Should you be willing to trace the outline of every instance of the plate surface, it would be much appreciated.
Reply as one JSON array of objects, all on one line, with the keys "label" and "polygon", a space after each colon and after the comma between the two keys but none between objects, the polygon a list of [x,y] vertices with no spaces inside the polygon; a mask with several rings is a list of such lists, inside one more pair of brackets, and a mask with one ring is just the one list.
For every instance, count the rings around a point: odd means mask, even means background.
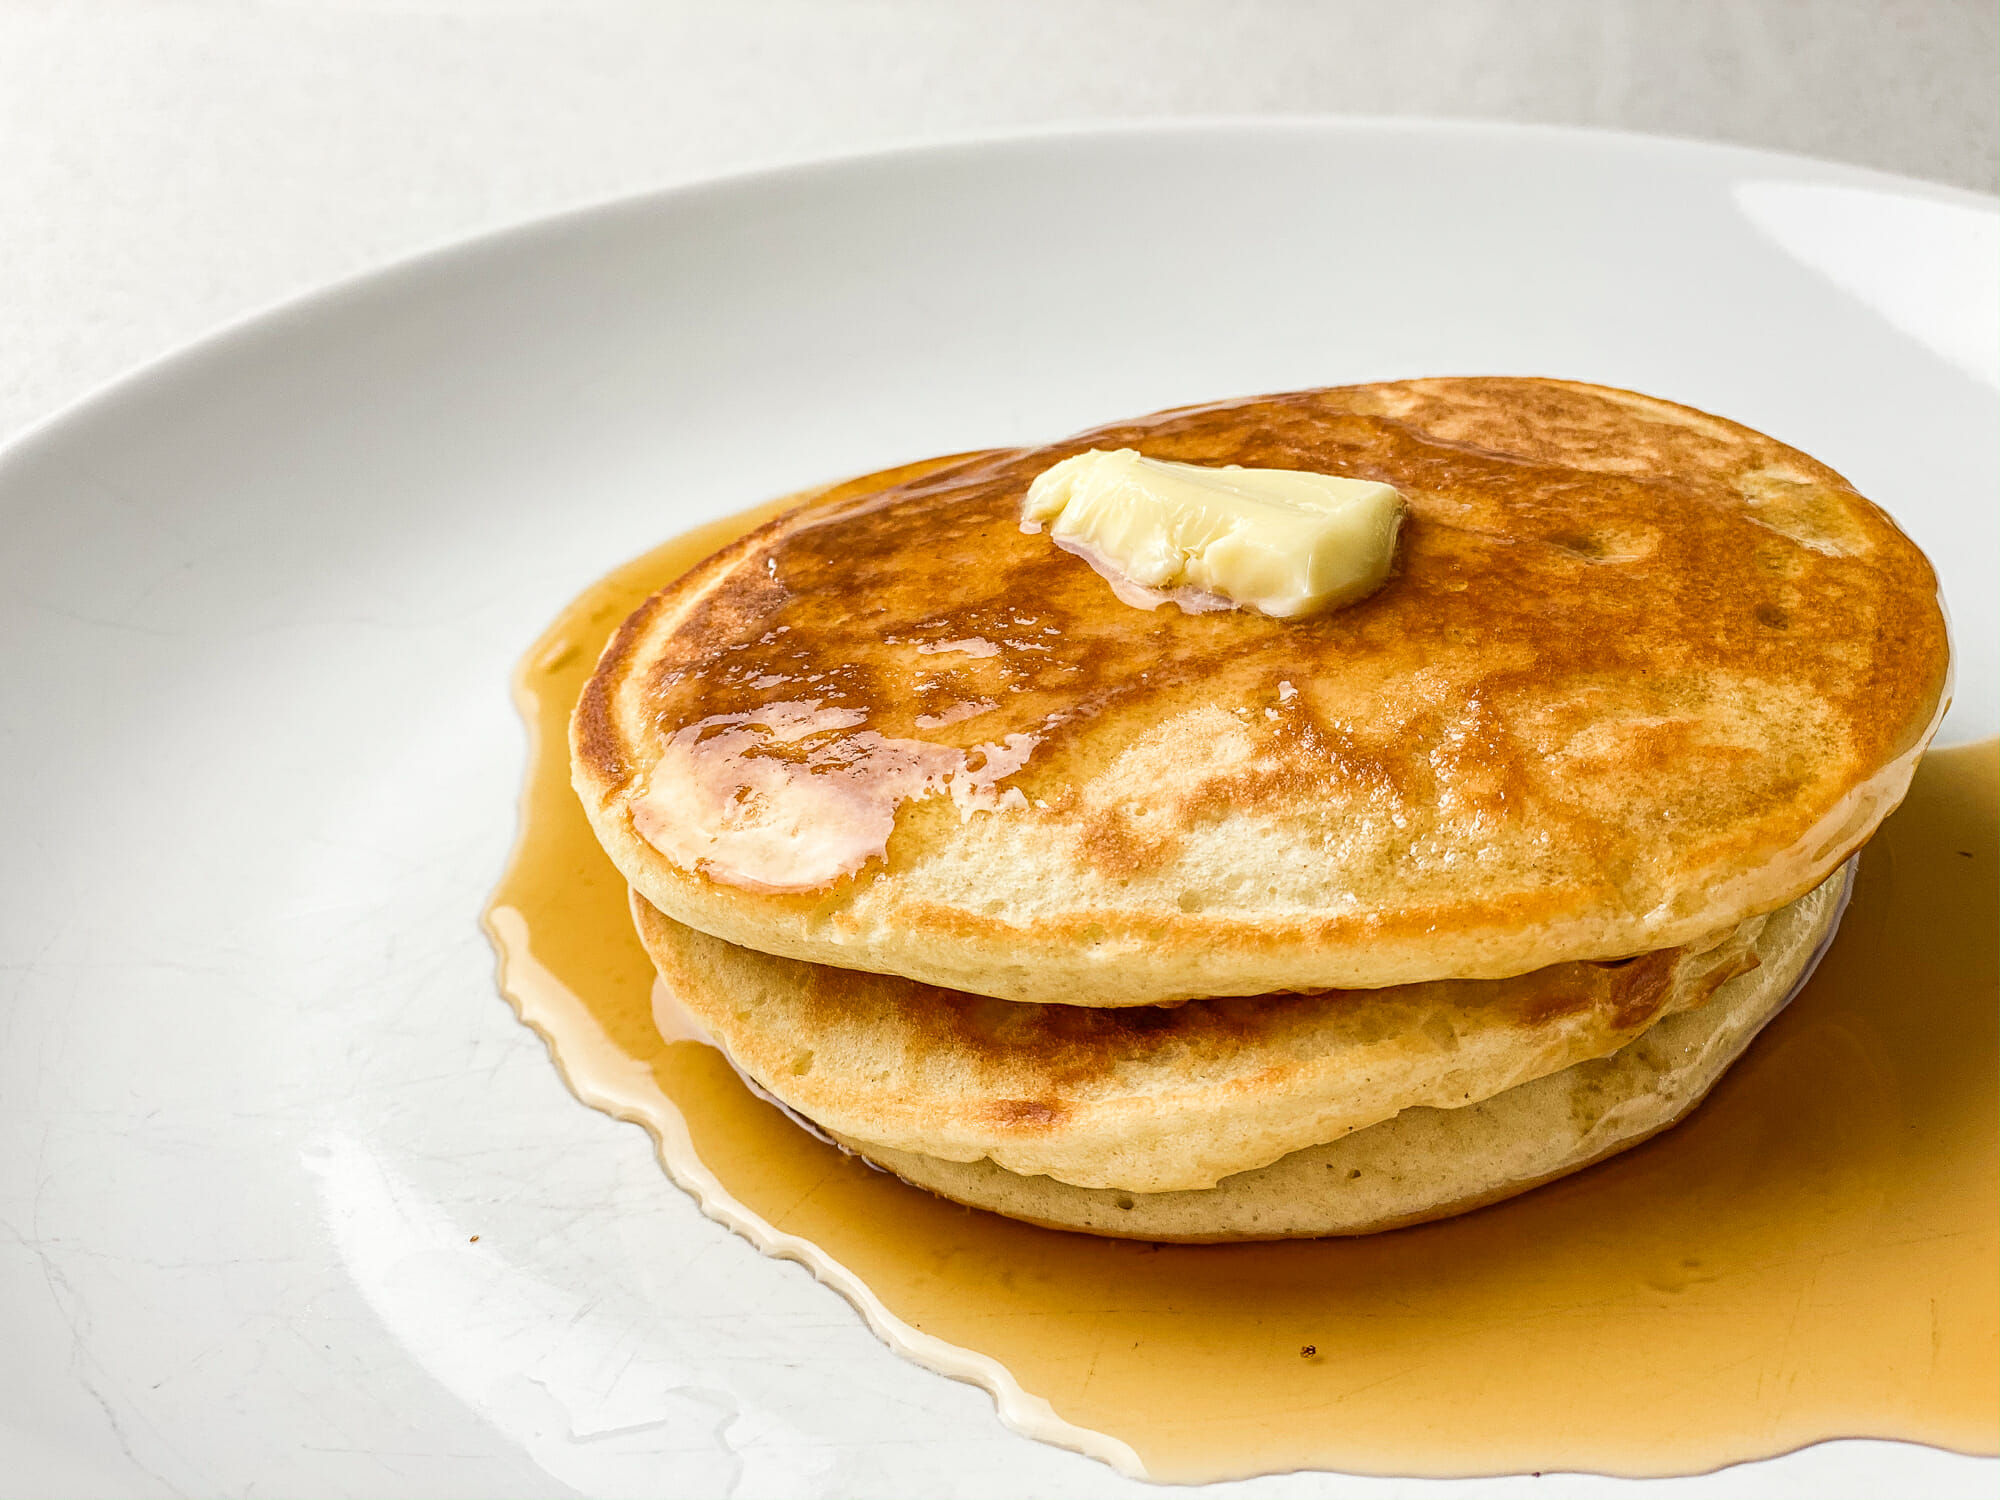
[{"label": "plate surface", "polygon": [[[1829,164],[1677,142],[1527,128],[1301,123],[1195,125],[1025,137],[818,164],[619,203],[431,255],[243,325],[119,384],[0,456],[4,884],[0,902],[0,1494],[1157,1494],[1000,1428],[986,1396],[898,1361],[834,1294],[710,1224],[661,1175],[643,1135],[579,1106],[496,993],[477,915],[511,840],[523,740],[506,692],[513,660],[566,599],[610,566],[695,523],[796,488],[929,453],[1047,438],[1099,421],[1223,395],[1432,373],[1544,373],[1630,387],[1729,414],[1827,460],[1893,513],[1940,565],[1961,655],[1947,742],[1996,730],[1995,501],[2000,485],[2000,220],[1990,199]],[[2000,1466],[1889,1443],[1843,1443],[1700,1479],[1642,1485],[1661,1494],[1989,1494]],[[1431,1485],[1299,1475],[1216,1488],[1246,1495],[1580,1494],[1630,1487],[1582,1477]]]}]

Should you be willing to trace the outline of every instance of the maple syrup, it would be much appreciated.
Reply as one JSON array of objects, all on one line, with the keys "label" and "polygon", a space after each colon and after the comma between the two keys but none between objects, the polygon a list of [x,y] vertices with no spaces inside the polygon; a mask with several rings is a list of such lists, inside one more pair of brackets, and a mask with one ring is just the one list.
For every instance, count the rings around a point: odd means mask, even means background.
[{"label": "maple syrup", "polygon": [[714,1049],[664,1037],[654,1022],[651,968],[630,926],[624,882],[599,848],[569,787],[566,720],[605,638],[645,596],[789,500],[695,531],[610,574],[568,608],[522,662],[515,690],[532,738],[520,839],[487,915],[507,996],[584,1101],[648,1128],[669,1174],[764,1251],[801,1260],[848,1298],[891,1346],[933,1368],[987,1386],[1010,1425],[1160,1481],[1193,1482],[1311,1468],[1424,1477],[1575,1469],[1633,1476],[1695,1473],[1837,1437],[1899,1438],[1982,1455],[2000,1451],[2000,939],[1996,941],[1996,742],[1935,751],[1865,854],[1845,925],[1815,978],[1685,1123],[1642,1147],[1522,1197],[1452,1220],[1358,1239],[1164,1247],[1040,1229],[933,1198],[811,1136],[749,1090]]}]

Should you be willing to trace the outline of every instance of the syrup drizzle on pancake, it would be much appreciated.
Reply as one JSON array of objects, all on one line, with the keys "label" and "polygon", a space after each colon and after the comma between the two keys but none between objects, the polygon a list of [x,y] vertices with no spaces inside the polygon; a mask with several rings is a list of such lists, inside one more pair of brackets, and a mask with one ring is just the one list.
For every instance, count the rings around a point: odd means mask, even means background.
[{"label": "syrup drizzle on pancake", "polygon": [[747,1089],[717,1052],[692,1040],[664,1041],[652,1020],[652,971],[629,925],[625,883],[601,851],[569,787],[564,724],[604,637],[647,594],[778,506],[692,533],[615,572],[575,601],[524,661],[515,689],[532,738],[520,841],[487,916],[508,997],[584,1101],[649,1129],[670,1175],[761,1250],[803,1261],[900,1353],[993,1392],[1009,1425],[1162,1481],[1194,1481],[1314,1468],[1423,1476],[1581,1469],[1632,1475],[1688,1474],[1838,1436],[1889,1437],[1993,1454],[2000,1397],[2000,1142],[1996,1142],[1996,745],[1933,752],[1906,801],[1868,848],[1842,934],[1812,983],[1686,1124],[1614,1161],[1502,1205],[1453,1220],[1360,1240],[1166,1248],[1038,1229],[936,1200],[813,1139]]},{"label": "syrup drizzle on pancake", "polygon": [[[1633,394],[1540,379],[1440,379],[1289,393],[1153,415],[1035,449],[997,450],[851,482],[648,602],[618,634],[577,709],[574,772],[605,847],[633,885],[673,919],[752,948],[1017,1000],[1103,1006],[1510,974],[1691,943],[1796,898],[1828,876],[1899,796],[1940,709],[1948,653],[1933,569],[1890,519],[1823,465],[1749,428]],[[1409,501],[1395,575],[1365,600],[1307,620],[1127,607],[1090,566],[1018,526],[1033,475],[1085,447],[1126,447],[1180,463],[1302,469],[1394,484]]]}]

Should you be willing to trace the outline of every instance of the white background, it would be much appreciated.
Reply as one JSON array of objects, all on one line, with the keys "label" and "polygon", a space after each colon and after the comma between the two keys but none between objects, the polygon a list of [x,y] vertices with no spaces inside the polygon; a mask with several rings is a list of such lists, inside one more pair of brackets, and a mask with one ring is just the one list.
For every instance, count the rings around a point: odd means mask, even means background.
[{"label": "white background", "polygon": [[0,0],[0,440],[124,370],[246,312],[420,248],[552,210],[754,164],[1016,124],[1214,113],[1426,114],[1610,126],[1795,150],[1991,191],[2000,157],[1999,10],[1988,0],[870,0],[571,0]]}]

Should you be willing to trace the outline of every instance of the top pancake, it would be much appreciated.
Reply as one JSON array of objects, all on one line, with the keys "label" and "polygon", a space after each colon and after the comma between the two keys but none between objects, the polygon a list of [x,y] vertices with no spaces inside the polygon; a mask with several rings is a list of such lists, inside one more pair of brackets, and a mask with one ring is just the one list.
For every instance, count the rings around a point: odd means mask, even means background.
[{"label": "top pancake", "polygon": [[[1100,1005],[1517,974],[1558,962],[1619,957],[1701,940],[1796,898],[1825,878],[1896,804],[1942,707],[1949,652],[1932,569],[1892,522],[1823,464],[1737,424],[1632,393],[1541,379],[1441,379],[1313,391],[1167,412],[1039,449],[998,451],[846,486],[757,530],[647,601],[612,640],[572,722],[574,781],[600,839],[630,883],[675,920],[757,950],[1021,1000]],[[1304,621],[1126,606],[1086,563],[1017,525],[1026,486],[1048,464],[1094,446],[1195,463],[1308,469],[1389,482],[1410,502],[1394,576],[1364,602]]]}]

